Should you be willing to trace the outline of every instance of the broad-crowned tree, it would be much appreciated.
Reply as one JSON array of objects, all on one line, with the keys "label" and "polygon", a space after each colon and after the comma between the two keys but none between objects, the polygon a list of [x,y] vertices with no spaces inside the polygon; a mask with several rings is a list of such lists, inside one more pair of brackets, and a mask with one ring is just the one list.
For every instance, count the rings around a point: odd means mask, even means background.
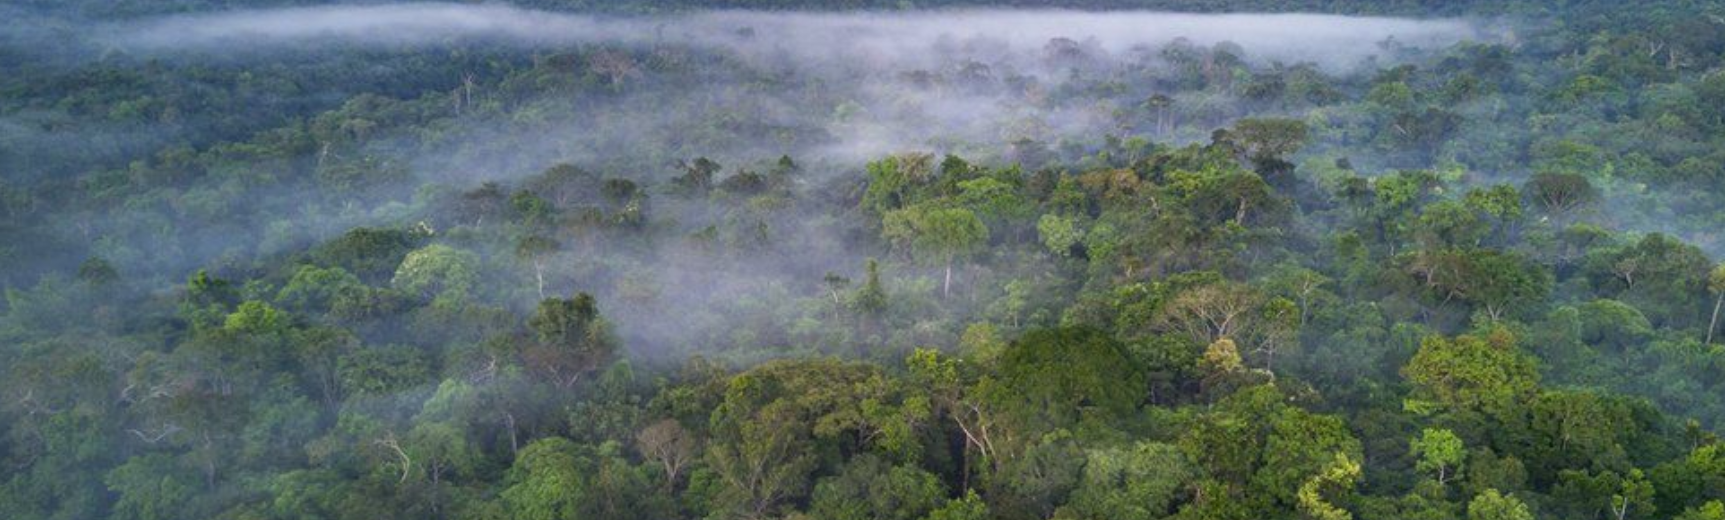
[{"label": "broad-crowned tree", "polygon": [[1417,470],[1432,473],[1439,485],[1445,485],[1452,478],[1461,471],[1467,453],[1462,441],[1450,430],[1438,428],[1427,428],[1410,443],[1410,453],[1418,458],[1415,465]]},{"label": "broad-crowned tree", "polygon": [[954,264],[982,250],[989,240],[989,229],[972,211],[964,208],[931,206],[922,205],[893,211],[883,217],[883,238],[902,247],[907,247],[914,257],[926,263],[944,266],[942,297],[950,295]]},{"label": "broad-crowned tree", "polygon": [[474,253],[441,244],[434,244],[408,254],[396,270],[392,283],[395,287],[413,294],[432,299],[442,305],[457,305],[468,300],[479,281],[478,269],[479,259]]},{"label": "broad-crowned tree", "polygon": [[1196,472],[1176,446],[1152,442],[1140,442],[1132,445],[1088,450],[1082,479],[1067,503],[1054,517],[1089,520],[1152,520],[1166,517],[1181,496],[1183,490],[1196,476]]},{"label": "broad-crowned tree", "polygon": [[1482,412],[1503,412],[1533,398],[1539,379],[1533,359],[1517,350],[1515,337],[1507,330],[1497,329],[1483,336],[1465,335],[1450,339],[1439,336],[1430,336],[1421,341],[1420,348],[1402,369],[1402,374],[1414,388],[1409,400],[1409,407],[1423,410],[1433,408]]},{"label": "broad-crowned tree", "polygon": [[522,352],[522,356],[529,370],[560,387],[567,388],[574,385],[582,376],[607,363],[616,353],[618,346],[608,322],[600,316],[596,300],[590,294],[580,293],[571,299],[551,298],[542,301],[527,323],[534,333],[534,338]]}]

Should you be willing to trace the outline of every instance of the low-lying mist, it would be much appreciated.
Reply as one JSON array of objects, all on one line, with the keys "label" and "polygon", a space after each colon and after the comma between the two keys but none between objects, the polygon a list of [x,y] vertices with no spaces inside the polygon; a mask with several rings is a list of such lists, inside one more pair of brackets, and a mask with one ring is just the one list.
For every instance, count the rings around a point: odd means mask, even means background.
[{"label": "low-lying mist", "polygon": [[[1239,116],[1291,113],[1303,107],[1241,101],[1250,90],[1232,77],[1234,67],[1279,71],[1292,82],[1302,77],[1363,78],[1386,66],[1461,42],[1496,37],[1478,22],[1335,16],[1002,10],[871,13],[704,12],[657,17],[607,17],[535,11],[500,5],[417,3],[237,11],[186,15],[105,24],[88,43],[99,52],[190,67],[262,67],[279,57],[362,50],[452,55],[478,47],[530,54],[539,73],[530,86],[447,78],[456,90],[424,94],[439,101],[434,121],[397,125],[361,114],[340,122],[357,143],[350,150],[322,143],[315,163],[360,159],[408,171],[391,198],[404,203],[427,181],[466,191],[490,180],[512,185],[562,162],[608,177],[659,185],[683,171],[676,165],[704,156],[726,165],[720,179],[747,168],[760,173],[783,155],[799,164],[799,188],[812,200],[840,200],[861,181],[863,162],[900,152],[954,153],[981,164],[1022,164],[1028,171],[1097,147],[1104,137],[1141,137],[1166,144],[1201,140]],[[666,236],[761,234],[771,238],[742,256],[720,259],[683,240],[664,240],[644,248],[599,241],[562,244],[549,291],[589,291],[599,296],[633,348],[659,352],[685,349],[746,328],[725,321],[727,312],[758,299],[820,296],[823,272],[859,279],[863,258],[886,253],[843,239],[858,232],[830,206],[742,210],[737,203],[678,199],[654,190],[650,206]],[[360,225],[405,225],[397,208],[366,211],[308,204],[288,213],[247,220],[220,214],[219,231],[170,248],[127,243],[125,229],[140,219],[121,211],[112,216],[108,257],[146,259],[169,281],[210,262],[212,254],[259,258]],[[265,187],[252,198],[284,204],[313,195]],[[791,330],[799,316],[782,316],[783,322],[749,330]],[[498,284],[525,284],[519,270],[493,281]],[[1146,103],[1160,94],[1169,96],[1171,108]],[[925,275],[906,265],[899,280]]]},{"label": "low-lying mist", "polygon": [[[1133,132],[1120,111],[1137,109],[1147,96],[1175,87],[1147,82],[1192,59],[1213,66],[1205,47],[1261,67],[1306,64],[1337,74],[1376,69],[1414,52],[1490,36],[1481,24],[1464,20],[1433,20],[1288,14],[1199,14],[1041,10],[974,10],[879,13],[771,13],[723,11],[656,17],[607,17],[535,11],[506,6],[416,3],[242,11],[148,19],[111,26],[98,41],[112,50],[184,60],[258,60],[277,52],[333,47],[434,47],[480,43],[518,46],[538,52],[595,45],[625,51],[595,69],[616,87],[617,94],[603,99],[547,100],[560,107],[545,117],[565,125],[539,123],[523,136],[498,128],[481,129],[517,165],[463,164],[460,170],[494,172],[538,168],[557,160],[606,165],[632,149],[676,149],[680,143],[693,143],[682,154],[747,159],[793,152],[798,159],[829,158],[854,161],[909,149],[949,149],[965,143],[993,145],[1026,139],[1050,143],[1066,137],[1090,139]],[[685,131],[688,121],[720,117],[777,134],[776,139],[719,142]],[[1049,100],[1051,92],[1078,80],[1110,90],[1076,104]],[[652,77],[645,60],[687,60],[685,82],[666,86],[666,76]],[[730,63],[711,71],[698,69],[720,59]],[[1212,125],[1238,114],[1213,114]],[[656,157],[646,166],[663,165],[669,157]]]},{"label": "low-lying mist", "polygon": [[1350,66],[1383,53],[1380,44],[1388,40],[1415,47],[1439,47],[1485,35],[1479,25],[1465,20],[1430,20],[1302,14],[1192,14],[1157,12],[1091,12],[1056,10],[968,10],[879,13],[772,13],[725,11],[658,17],[607,17],[544,12],[499,5],[412,3],[383,5],[318,7],[187,15],[132,22],[114,27],[105,41],[122,48],[232,52],[238,48],[355,43],[381,45],[442,45],[454,40],[488,40],[533,47],[604,43],[645,44],[681,44],[729,49],[753,56],[787,56],[806,61],[844,60],[862,66],[912,63],[929,58],[924,52],[934,43],[958,48],[980,41],[1019,50],[1040,48],[1053,38],[1071,38],[1113,53],[1163,44],[1180,37],[1202,46],[1227,41],[1246,47],[1257,58],[1290,62],[1309,61],[1329,66]]}]

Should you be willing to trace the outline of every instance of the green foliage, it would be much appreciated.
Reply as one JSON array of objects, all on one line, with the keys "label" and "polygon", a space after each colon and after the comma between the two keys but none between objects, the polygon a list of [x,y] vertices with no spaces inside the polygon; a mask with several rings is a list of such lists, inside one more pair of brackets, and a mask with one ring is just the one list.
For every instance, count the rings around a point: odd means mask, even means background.
[{"label": "green foliage", "polygon": [[313,248],[309,254],[317,263],[341,268],[367,280],[384,280],[393,274],[406,256],[413,250],[420,240],[419,236],[407,230],[367,228],[353,228],[335,239]]},{"label": "green foliage", "polygon": [[536,441],[522,448],[510,470],[510,485],[501,492],[500,497],[511,517],[529,520],[571,520],[582,518],[581,509],[588,500],[587,475],[583,474],[581,457],[576,445],[566,439],[552,437]]},{"label": "green foliage", "polygon": [[1712,520],[1725,519],[1725,504],[1717,500],[1707,502],[1707,503],[1697,508],[1692,508],[1675,517],[1678,520]]},{"label": "green foliage", "polygon": [[415,294],[453,304],[466,300],[479,282],[477,273],[478,257],[472,253],[441,244],[434,244],[407,254],[395,271],[392,283],[396,288]]},{"label": "green foliage", "polygon": [[1042,215],[1037,224],[1037,230],[1049,252],[1062,257],[1072,255],[1072,248],[1082,242],[1084,238],[1084,231],[1078,228],[1074,219],[1052,214]]},{"label": "green foliage", "polygon": [[130,520],[165,520],[179,517],[185,505],[192,501],[197,491],[197,482],[183,471],[175,458],[165,454],[153,454],[129,459],[127,463],[110,471],[105,479],[108,488],[119,496],[113,507],[115,518]]},{"label": "green foliage", "polygon": [[430,371],[422,354],[411,347],[400,345],[369,348],[343,356],[338,360],[337,378],[344,393],[351,395],[381,395],[407,389],[425,380]]},{"label": "green foliage", "polygon": [[328,309],[340,296],[351,291],[361,291],[365,290],[358,278],[338,266],[326,269],[308,265],[300,267],[276,295],[275,301],[290,308],[303,309],[315,311]]},{"label": "green foliage", "polygon": [[926,263],[945,266],[946,272],[942,290],[943,296],[950,291],[953,263],[981,251],[989,239],[989,229],[971,210],[960,208],[948,208],[924,206],[913,206],[886,213],[883,218],[882,238],[909,250],[917,258]]},{"label": "green foliage", "polygon": [[1497,329],[1484,336],[1464,335],[1451,339],[1435,336],[1428,337],[1421,341],[1419,350],[1402,369],[1402,373],[1414,387],[1413,396],[1408,405],[1411,409],[1420,410],[1431,404],[1452,410],[1500,413],[1529,399],[1537,387],[1538,377],[1533,360],[1517,350],[1515,337],[1507,330]]},{"label": "green foliage", "polygon": [[1308,130],[1304,122],[1294,119],[1265,119],[1249,118],[1235,122],[1230,137],[1242,148],[1245,155],[1260,163],[1288,156],[1298,151],[1307,139]]},{"label": "green foliage", "polygon": [[954,499],[929,513],[923,520],[983,520],[989,517],[987,504],[973,491],[968,491],[962,498]]},{"label": "green foliage", "polygon": [[1181,491],[1194,477],[1194,471],[1176,447],[1161,443],[1141,442],[1131,446],[1088,450],[1082,480],[1065,507],[1056,514],[1056,518],[1093,519],[1149,520],[1167,516]]},{"label": "green foliage", "polygon": [[1297,496],[1300,510],[1314,519],[1323,520],[1352,520],[1352,514],[1334,504],[1340,500],[1329,497],[1349,492],[1361,474],[1360,464],[1338,452],[1333,462],[1316,475],[1300,486]]},{"label": "green foliage", "polygon": [[1467,507],[1467,520],[1531,520],[1535,517],[1529,510],[1528,506],[1518,499],[1512,496],[1502,494],[1495,490],[1487,490],[1471,499]]},{"label": "green foliage", "polygon": [[263,301],[245,301],[237,307],[236,311],[228,315],[223,326],[226,331],[259,335],[277,333],[282,331],[288,324],[286,315]]},{"label": "green foliage", "polygon": [[1417,457],[1416,470],[1433,473],[1439,484],[1445,484],[1455,475],[1461,473],[1467,452],[1463,443],[1454,433],[1446,429],[1436,429],[1426,428],[1410,445],[1410,453]]},{"label": "green foliage", "polygon": [[813,517],[840,520],[917,520],[934,511],[944,500],[945,492],[939,480],[933,475],[914,467],[894,466],[876,457],[865,455],[854,459],[843,468],[838,475],[818,481],[813,492],[809,512]]},{"label": "green foliage", "polygon": [[583,375],[607,363],[616,354],[617,346],[609,325],[599,314],[595,299],[590,294],[582,293],[571,299],[552,298],[541,301],[528,323],[536,335],[536,340],[523,350],[522,357],[528,368],[556,384],[565,387],[572,385]]},{"label": "green foliage", "polygon": [[1098,331],[1087,329],[1033,330],[1008,346],[998,359],[999,386],[993,389],[991,399],[1002,404],[1024,425],[1042,431],[1068,426],[1086,418],[1104,420],[1126,416],[1140,404],[1139,390],[1144,387],[1143,376],[1121,344]]}]

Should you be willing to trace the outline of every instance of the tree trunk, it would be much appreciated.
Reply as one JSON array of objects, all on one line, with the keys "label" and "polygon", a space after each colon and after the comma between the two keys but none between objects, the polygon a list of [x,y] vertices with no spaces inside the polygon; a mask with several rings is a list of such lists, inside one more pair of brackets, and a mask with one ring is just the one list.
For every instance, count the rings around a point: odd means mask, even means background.
[{"label": "tree trunk", "polygon": [[1725,292],[1721,292],[1716,301],[1709,324],[1708,330],[1704,344],[1710,345],[1715,331],[1721,307],[1721,304],[1725,304]]},{"label": "tree trunk", "polygon": [[961,477],[961,491],[966,492],[970,491],[970,477],[971,469],[969,465],[969,448],[968,443],[961,451],[961,466],[962,470]]},{"label": "tree trunk", "polygon": [[515,454],[519,452],[519,448],[515,418],[511,412],[505,412],[505,416],[511,445],[511,453]]},{"label": "tree trunk", "polygon": [[952,260],[949,259],[946,264],[942,296],[943,299],[949,296],[952,277]]},{"label": "tree trunk", "polygon": [[545,300],[545,283],[543,273],[543,261],[539,259],[535,259],[534,262],[538,293],[541,300]]}]

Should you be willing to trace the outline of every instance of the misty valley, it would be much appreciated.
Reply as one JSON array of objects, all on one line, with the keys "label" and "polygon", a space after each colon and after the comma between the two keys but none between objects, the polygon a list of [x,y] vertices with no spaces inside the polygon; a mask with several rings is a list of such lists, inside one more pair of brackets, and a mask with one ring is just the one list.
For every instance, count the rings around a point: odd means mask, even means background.
[{"label": "misty valley", "polygon": [[761,0],[408,2],[288,0],[8,0],[0,14],[0,520],[529,520],[1725,520],[1725,262],[1725,47],[1725,5],[1716,1],[1126,0]]}]

